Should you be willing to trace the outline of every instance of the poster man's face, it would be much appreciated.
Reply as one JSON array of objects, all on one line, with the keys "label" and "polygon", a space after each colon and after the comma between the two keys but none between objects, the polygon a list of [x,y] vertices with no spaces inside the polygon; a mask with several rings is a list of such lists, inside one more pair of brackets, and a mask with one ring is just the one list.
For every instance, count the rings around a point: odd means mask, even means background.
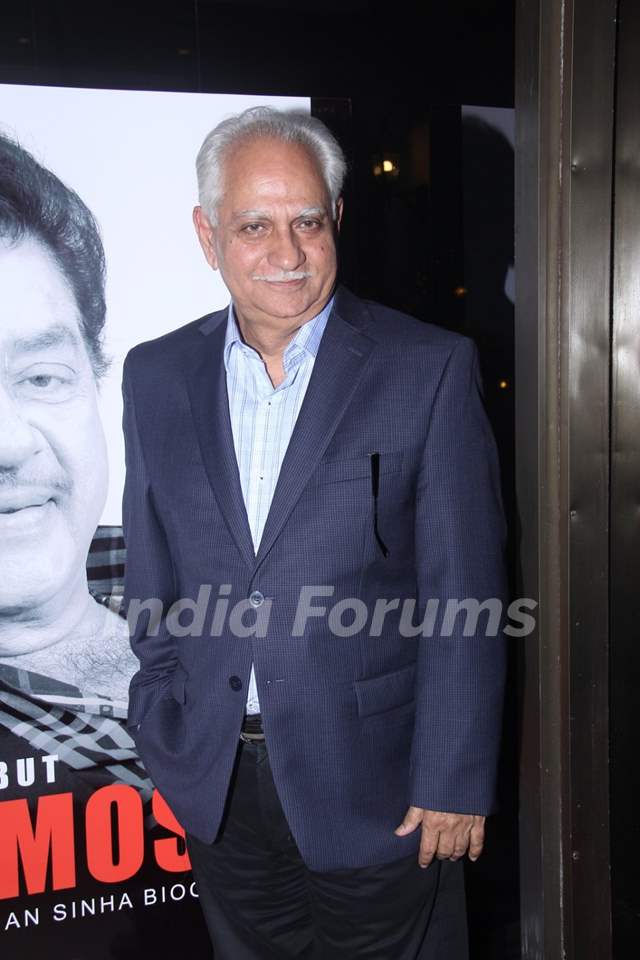
[{"label": "poster man's face", "polygon": [[79,326],[75,297],[57,266],[38,242],[29,239],[12,248],[0,243],[0,523],[0,616],[28,620],[59,594],[61,602],[84,575],[86,555],[104,503],[107,481],[106,448],[97,406],[95,380]]},{"label": "poster man's face", "polygon": [[[227,159],[224,169],[223,197],[218,209],[218,225],[212,228],[200,209],[196,208],[195,222],[204,251],[211,266],[220,270],[241,318],[290,326],[292,320],[302,324],[317,314],[328,299],[335,281],[337,266],[335,231],[329,196],[318,166],[305,147],[266,139],[259,139],[239,145]],[[338,226],[341,211],[339,203]]]}]

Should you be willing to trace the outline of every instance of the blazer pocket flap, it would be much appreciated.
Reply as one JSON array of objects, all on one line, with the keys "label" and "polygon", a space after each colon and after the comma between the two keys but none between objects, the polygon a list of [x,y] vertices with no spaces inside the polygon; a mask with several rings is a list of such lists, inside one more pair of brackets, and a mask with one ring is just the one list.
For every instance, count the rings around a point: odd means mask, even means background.
[{"label": "blazer pocket flap", "polygon": [[162,697],[167,686],[167,681],[158,689],[158,684],[139,683],[130,688],[127,716],[125,723],[126,728],[133,731],[137,730],[148,713]]},{"label": "blazer pocket flap", "polygon": [[[370,455],[348,459],[319,461],[315,476],[319,483],[343,481],[371,476],[371,464]],[[383,475],[402,471],[403,452],[395,452],[379,453],[379,474]]]},{"label": "blazer pocket flap", "polygon": [[186,682],[188,675],[181,665],[177,663],[174,669],[169,686],[169,690],[172,697],[179,703],[184,704],[186,701]]},{"label": "blazer pocket flap", "polygon": [[415,696],[415,663],[394,672],[367,679],[355,681],[355,689],[358,705],[358,716],[365,717],[388,711],[413,701]]}]

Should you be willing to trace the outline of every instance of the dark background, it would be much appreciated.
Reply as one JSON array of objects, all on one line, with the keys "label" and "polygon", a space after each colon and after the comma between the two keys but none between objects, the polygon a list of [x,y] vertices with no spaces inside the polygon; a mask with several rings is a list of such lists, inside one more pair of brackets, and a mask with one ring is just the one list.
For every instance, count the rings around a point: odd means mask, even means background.
[{"label": "dark background", "polygon": [[[446,3],[364,0],[141,0],[137,2],[70,0],[3,0],[0,10],[0,82],[113,88],[312,96],[312,110],[335,130],[347,152],[350,167],[341,250],[341,275],[355,292],[472,336],[480,348],[487,408],[498,440],[503,470],[505,503],[511,522],[510,568],[514,584],[513,413],[513,309],[503,292],[504,273],[513,256],[513,156],[505,140],[480,124],[461,124],[460,104],[513,107],[513,3],[508,0],[452,0]],[[467,871],[473,960],[519,957],[516,763],[517,725],[514,664],[505,718],[505,744],[499,814],[489,821],[487,852]],[[395,176],[374,175],[374,167],[384,158],[391,158],[399,171]]]}]

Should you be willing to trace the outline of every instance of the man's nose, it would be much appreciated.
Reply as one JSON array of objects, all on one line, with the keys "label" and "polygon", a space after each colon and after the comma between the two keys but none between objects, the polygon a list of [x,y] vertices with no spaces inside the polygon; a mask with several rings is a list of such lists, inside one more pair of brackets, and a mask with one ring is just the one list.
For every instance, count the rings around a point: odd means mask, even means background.
[{"label": "man's nose", "polygon": [[284,271],[292,271],[298,269],[304,262],[306,258],[305,254],[294,231],[289,228],[284,228],[273,233],[268,255],[268,259],[270,264]]},{"label": "man's nose", "polygon": [[23,416],[18,404],[4,386],[0,384],[0,470],[13,469],[22,465],[30,456],[38,451],[40,441],[38,433],[28,421]]}]

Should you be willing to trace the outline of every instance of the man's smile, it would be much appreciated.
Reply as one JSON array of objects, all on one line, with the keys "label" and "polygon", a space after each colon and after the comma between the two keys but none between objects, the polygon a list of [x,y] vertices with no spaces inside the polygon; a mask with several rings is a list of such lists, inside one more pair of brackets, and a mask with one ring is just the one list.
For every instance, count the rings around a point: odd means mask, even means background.
[{"label": "man's smile", "polygon": [[54,497],[53,491],[49,488],[41,487],[43,488],[13,488],[9,490],[0,491],[0,514],[12,513],[33,507],[41,507]]},{"label": "man's smile", "polygon": [[0,530],[4,541],[11,534],[21,536],[31,532],[35,532],[52,518],[57,507],[53,490],[46,488],[16,488],[9,490],[0,490]]},{"label": "man's smile", "polygon": [[298,273],[290,276],[278,276],[272,277],[260,275],[254,275],[252,279],[258,281],[262,281],[276,287],[288,287],[297,286],[313,276],[309,273]]}]

